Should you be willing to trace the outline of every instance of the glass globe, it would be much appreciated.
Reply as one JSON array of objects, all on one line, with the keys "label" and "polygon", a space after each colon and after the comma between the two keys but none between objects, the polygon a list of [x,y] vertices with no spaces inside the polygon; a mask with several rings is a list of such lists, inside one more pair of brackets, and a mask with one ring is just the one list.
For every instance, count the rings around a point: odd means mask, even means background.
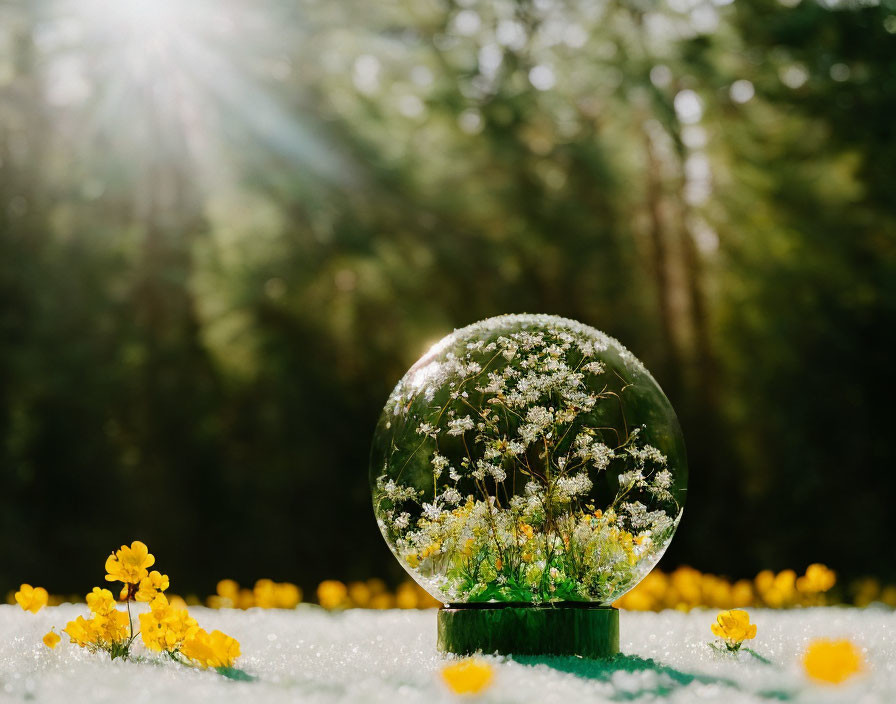
[{"label": "glass globe", "polygon": [[390,548],[411,576],[442,603],[505,602],[536,604],[570,601],[610,604],[639,582],[661,558],[680,520],[686,492],[687,467],[684,443],[677,418],[666,396],[642,363],[616,340],[595,329],[572,320],[546,315],[508,315],[491,318],[456,331],[439,342],[404,375],[390,395],[378,424],[372,448],[370,477],[376,520]]}]

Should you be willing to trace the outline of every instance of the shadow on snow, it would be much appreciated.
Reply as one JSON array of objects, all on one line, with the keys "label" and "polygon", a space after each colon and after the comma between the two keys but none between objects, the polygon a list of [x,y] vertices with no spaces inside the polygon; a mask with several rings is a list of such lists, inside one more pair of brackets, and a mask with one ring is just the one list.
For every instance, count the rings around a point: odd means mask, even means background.
[{"label": "shadow on snow", "polygon": [[[741,692],[746,691],[742,686],[732,679],[682,671],[655,661],[637,656],[621,654],[605,660],[557,656],[512,656],[512,660],[520,664],[529,666],[544,665],[558,671],[601,682],[611,683],[613,676],[619,672],[638,674],[646,672],[654,673],[658,675],[647,682],[639,682],[634,688],[615,692],[611,698],[618,701],[632,701],[644,697],[652,698],[669,696],[677,690],[695,683],[729,688]],[[790,701],[794,694],[785,691],[769,690],[752,693],[761,698],[778,701]]]}]

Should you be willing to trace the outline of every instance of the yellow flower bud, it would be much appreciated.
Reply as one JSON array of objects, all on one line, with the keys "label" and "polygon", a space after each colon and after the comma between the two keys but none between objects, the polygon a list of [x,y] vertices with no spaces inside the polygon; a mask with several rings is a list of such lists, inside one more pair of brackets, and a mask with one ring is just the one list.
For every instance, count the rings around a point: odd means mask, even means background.
[{"label": "yellow flower bud", "polygon": [[841,640],[835,641],[824,639],[812,641],[805,654],[803,660],[804,667],[809,677],[818,681],[831,684],[839,684],[853,675],[862,671],[863,667],[862,657],[858,649],[849,640]]},{"label": "yellow flower bud", "polygon": [[442,670],[442,678],[453,692],[457,694],[477,694],[489,686],[493,678],[492,667],[485,662],[475,659],[465,659],[446,666]]},{"label": "yellow flower bud", "polygon": [[15,600],[23,610],[33,613],[37,613],[47,604],[49,596],[47,590],[41,587],[33,587],[29,584],[22,584],[19,590],[15,594]]},{"label": "yellow flower bud", "polygon": [[714,635],[725,640],[727,647],[731,650],[738,650],[744,640],[752,639],[756,636],[757,628],[755,624],[750,624],[749,614],[745,610],[735,609],[728,611],[723,611],[718,614],[716,623],[712,624],[711,629]]}]

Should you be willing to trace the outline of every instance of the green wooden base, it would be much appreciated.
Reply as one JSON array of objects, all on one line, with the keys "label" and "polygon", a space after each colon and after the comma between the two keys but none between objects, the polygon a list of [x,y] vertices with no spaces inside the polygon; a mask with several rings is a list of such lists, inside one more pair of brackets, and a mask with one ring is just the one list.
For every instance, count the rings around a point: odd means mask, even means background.
[{"label": "green wooden base", "polygon": [[438,647],[443,653],[470,654],[475,652],[526,655],[572,655],[590,658],[605,658],[615,656],[619,651],[619,616],[617,608],[565,603],[541,606],[496,604],[450,605],[438,611]]}]

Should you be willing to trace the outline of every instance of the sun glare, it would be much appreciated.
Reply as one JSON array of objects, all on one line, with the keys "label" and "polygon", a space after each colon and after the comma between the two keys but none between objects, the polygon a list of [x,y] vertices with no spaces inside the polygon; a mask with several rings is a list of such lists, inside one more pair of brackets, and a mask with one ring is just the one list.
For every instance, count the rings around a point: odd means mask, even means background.
[{"label": "sun glare", "polygon": [[93,37],[94,47],[104,59],[117,62],[118,67],[134,73],[134,77],[151,79],[153,75],[163,76],[166,70],[189,70],[190,53],[211,39],[214,31],[220,28],[225,15],[224,2],[217,5],[204,2],[185,2],[181,0],[82,0],[77,6],[77,13],[85,26],[86,34]]},{"label": "sun glare", "polygon": [[139,178],[158,163],[175,164],[197,182],[219,183],[234,176],[240,159],[256,158],[260,147],[328,180],[345,180],[347,171],[334,153],[308,125],[313,117],[296,111],[294,92],[302,89],[302,82],[286,83],[295,69],[292,57],[302,32],[285,33],[280,18],[292,10],[270,2],[233,0],[58,0],[48,3],[36,38],[46,58],[47,76],[45,87],[48,102],[66,114],[60,122],[77,131],[86,154],[98,144],[115,151]]},{"label": "sun glare", "polygon": [[93,3],[102,5],[110,21],[133,25],[137,28],[142,30],[167,29],[176,22],[182,14],[184,3],[173,0],[119,0],[115,2]]}]

